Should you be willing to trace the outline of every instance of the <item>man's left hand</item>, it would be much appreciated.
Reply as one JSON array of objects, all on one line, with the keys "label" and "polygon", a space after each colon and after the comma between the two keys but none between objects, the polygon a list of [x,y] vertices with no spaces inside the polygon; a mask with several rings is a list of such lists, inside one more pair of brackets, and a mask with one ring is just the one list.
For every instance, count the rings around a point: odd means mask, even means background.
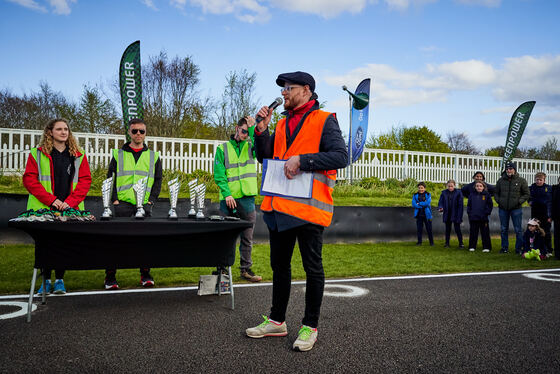
[{"label": "man's left hand", "polygon": [[288,179],[292,179],[299,173],[300,169],[300,156],[298,155],[294,155],[296,156],[291,156],[286,162],[284,166],[284,170],[285,174]]}]

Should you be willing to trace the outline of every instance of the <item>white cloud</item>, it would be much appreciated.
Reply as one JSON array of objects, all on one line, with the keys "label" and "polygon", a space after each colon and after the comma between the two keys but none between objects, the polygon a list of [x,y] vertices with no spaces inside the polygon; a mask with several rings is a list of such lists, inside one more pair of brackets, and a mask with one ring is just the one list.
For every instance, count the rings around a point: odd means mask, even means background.
[{"label": "white cloud", "polygon": [[69,3],[76,3],[77,0],[49,0],[50,5],[54,8],[54,13],[57,14],[64,15],[68,15],[72,12],[70,8]]},{"label": "white cloud", "polygon": [[535,100],[539,103],[551,106],[560,106],[560,55],[539,57],[527,56],[506,59],[503,69],[499,73],[498,83],[493,91],[497,99],[504,101],[512,101]]},{"label": "white cloud", "polygon": [[272,5],[278,8],[294,12],[298,12],[310,14],[316,14],[326,18],[332,18],[344,12],[348,12],[352,14],[357,14],[364,10],[369,0],[268,0]]},{"label": "white cloud", "polygon": [[[195,7],[201,8],[204,14],[214,14],[218,15],[233,14],[238,19],[244,22],[252,23],[257,22],[263,23],[270,19],[270,15],[268,9],[260,4],[258,0],[189,0],[188,3]],[[187,4],[187,0],[170,0],[171,5],[183,10]]]},{"label": "white cloud", "polygon": [[47,9],[43,6],[37,3],[36,1],[32,0],[7,0],[29,9],[42,12],[47,12]]},{"label": "white cloud", "polygon": [[400,71],[388,65],[380,64],[369,64],[355,69],[343,75],[329,76],[324,78],[327,83],[334,86],[343,85],[355,86],[365,77],[372,77],[376,94],[374,100],[389,106],[397,106],[410,105],[423,102],[432,102],[445,100],[451,93],[458,91],[488,89],[499,102],[522,102],[528,100],[535,100],[542,105],[553,107],[560,107],[560,55],[540,57],[526,56],[515,58],[507,58],[502,68],[496,68],[485,62],[477,60],[458,61],[440,64],[429,64],[424,69],[414,72]]},{"label": "white cloud", "polygon": [[141,2],[149,8],[153,10],[157,11],[158,9],[155,5],[153,1],[154,0],[141,0]]},{"label": "white cloud", "polygon": [[403,11],[407,10],[410,6],[420,6],[429,3],[433,3],[439,1],[437,0],[385,0],[385,2],[389,8],[390,9],[392,10]]}]

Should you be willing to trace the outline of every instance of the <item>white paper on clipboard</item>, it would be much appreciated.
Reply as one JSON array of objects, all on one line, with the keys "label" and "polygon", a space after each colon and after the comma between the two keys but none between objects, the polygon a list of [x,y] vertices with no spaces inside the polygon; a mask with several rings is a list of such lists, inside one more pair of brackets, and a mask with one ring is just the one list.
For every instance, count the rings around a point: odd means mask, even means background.
[{"label": "white paper on clipboard", "polygon": [[266,171],[263,176],[263,180],[261,188],[261,193],[265,195],[277,195],[304,198],[311,198],[313,182],[313,172],[302,172],[298,174],[292,179],[287,178],[284,173],[284,165],[287,160],[266,159]]}]

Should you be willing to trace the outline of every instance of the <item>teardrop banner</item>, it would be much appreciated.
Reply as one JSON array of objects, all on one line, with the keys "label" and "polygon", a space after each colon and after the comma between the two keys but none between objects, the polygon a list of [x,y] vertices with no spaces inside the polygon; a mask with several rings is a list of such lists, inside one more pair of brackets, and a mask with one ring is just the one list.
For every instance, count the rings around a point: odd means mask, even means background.
[{"label": "teardrop banner", "polygon": [[128,124],[130,120],[136,118],[143,119],[143,110],[142,89],[141,72],[140,49],[140,41],[138,40],[128,46],[124,52],[121,59],[119,73],[120,89],[123,117],[123,121],[127,140],[130,141],[128,133]]},{"label": "teardrop banner", "polygon": [[355,94],[348,92],[351,96],[353,98],[352,103],[351,115],[350,134],[349,155],[352,155],[350,163],[353,163],[359,159],[363,151],[365,144],[367,135],[368,127],[369,102],[370,90],[370,79],[366,78],[360,83],[356,89]]},{"label": "teardrop banner", "polygon": [[528,122],[530,116],[536,102],[534,101],[529,101],[520,105],[514,112],[509,125],[504,148],[504,154],[502,162],[502,171],[506,162],[512,160],[514,156]]}]

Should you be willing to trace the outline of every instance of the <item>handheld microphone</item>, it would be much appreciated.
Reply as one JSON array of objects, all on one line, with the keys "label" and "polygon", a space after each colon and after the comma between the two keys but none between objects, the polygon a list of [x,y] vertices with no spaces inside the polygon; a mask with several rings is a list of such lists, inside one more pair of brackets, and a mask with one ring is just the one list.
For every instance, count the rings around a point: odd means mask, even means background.
[{"label": "handheld microphone", "polygon": [[[283,99],[281,97],[277,97],[268,107],[269,109],[273,110],[275,109],[283,103]],[[257,115],[256,118],[256,122],[257,124],[261,122],[264,118],[259,115]]]}]

